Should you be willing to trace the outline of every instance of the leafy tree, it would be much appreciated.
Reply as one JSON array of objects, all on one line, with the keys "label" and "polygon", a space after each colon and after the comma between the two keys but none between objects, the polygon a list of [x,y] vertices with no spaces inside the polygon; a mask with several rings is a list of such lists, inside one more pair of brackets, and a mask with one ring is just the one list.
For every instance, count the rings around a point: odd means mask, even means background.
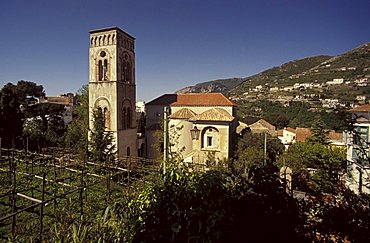
[{"label": "leafy tree", "polygon": [[[246,132],[243,136],[237,143],[237,147],[235,157],[236,160],[233,162],[233,166],[237,173],[246,173],[253,167],[261,165],[264,159],[264,134],[254,134],[250,132]],[[284,147],[281,143],[279,139],[271,136],[267,134],[266,153],[266,162],[271,163],[275,162],[279,156],[284,151]]]},{"label": "leafy tree", "polygon": [[43,125],[42,119],[40,118],[34,117],[36,118],[30,118],[25,121],[23,129],[23,136],[27,137],[28,139],[28,149],[32,151],[38,151],[40,152],[42,144],[39,142],[44,143],[42,142],[46,140],[45,134],[45,129]]},{"label": "leafy tree", "polygon": [[89,110],[88,89],[88,85],[84,85],[77,93],[76,96],[77,104],[73,108],[73,118],[72,122],[68,125],[66,133],[64,137],[64,142],[66,147],[71,148],[80,153],[80,155],[84,155],[86,152],[88,136],[88,128]]},{"label": "leafy tree", "polygon": [[244,152],[240,154],[238,160],[234,164],[237,174],[242,174],[248,178],[249,172],[253,167],[261,166],[261,163],[264,159],[264,155],[263,150],[259,149],[255,147],[247,147],[244,151]]},{"label": "leafy tree", "polygon": [[17,94],[18,98],[22,104],[25,104],[26,102],[26,97],[31,96],[29,97],[34,97],[38,98],[46,96],[45,95],[44,89],[42,85],[37,85],[36,83],[29,81],[19,80],[21,81],[18,81],[16,86],[15,89],[15,93]]},{"label": "leafy tree", "polygon": [[334,234],[337,238],[337,242],[368,242],[370,238],[370,207],[369,209],[370,201],[370,196],[367,194],[363,194],[357,195],[349,189],[341,189],[338,194],[339,195],[328,197],[316,197],[315,204],[315,208],[312,208],[312,212],[317,215],[321,221],[321,223],[317,225],[315,230],[319,232],[324,237],[323,241],[329,242],[333,237]]},{"label": "leafy tree", "polygon": [[288,126],[289,122],[289,117],[282,113],[272,113],[270,114],[266,114],[264,117],[264,119],[268,121],[270,123],[275,125],[278,129],[282,129]]},{"label": "leafy tree", "polygon": [[226,172],[216,171],[211,171],[204,173],[189,172],[189,168],[179,166],[168,170],[162,184],[150,184],[138,198],[142,199],[136,204],[136,208],[143,208],[137,215],[139,221],[135,224],[132,242],[242,242],[246,241],[257,242],[275,242],[283,241],[288,235],[290,240],[297,242],[305,241],[302,231],[305,220],[304,215],[299,213],[299,209],[292,198],[288,196],[282,188],[278,178],[270,171],[256,170],[250,180],[243,179]]},{"label": "leafy tree", "polygon": [[316,117],[316,119],[312,128],[312,135],[308,138],[308,142],[314,144],[318,143],[319,144],[326,145],[328,144],[328,140],[327,142],[329,132],[324,129],[325,128],[325,124],[323,122],[320,117]]},{"label": "leafy tree", "polygon": [[183,147],[180,147],[179,144],[179,140],[181,135],[181,131],[183,128],[183,126],[170,125],[168,130],[168,155],[169,159],[173,160],[178,162],[183,160],[182,155],[182,153],[185,149],[184,145]]},{"label": "leafy tree", "polygon": [[20,138],[22,134],[23,119],[23,115],[20,109],[20,102],[16,94],[16,88],[12,83],[8,83],[1,89],[0,96],[0,136],[2,139],[2,147],[10,148],[19,144]]},{"label": "leafy tree", "polygon": [[[290,146],[287,152],[279,158],[279,165],[281,166],[285,165],[290,167],[293,171],[293,186],[301,190],[306,191],[315,190],[319,192],[332,192],[336,190],[338,183],[340,183],[340,175],[342,171],[346,156],[345,151],[341,148],[325,145],[318,143],[314,144],[306,142],[306,143],[299,142]],[[308,169],[313,169],[313,172],[310,174]]]},{"label": "leafy tree", "polygon": [[92,161],[99,162],[103,162],[112,161],[115,157],[116,153],[116,149],[113,143],[113,137],[111,133],[105,130],[105,125],[103,112],[101,108],[97,108],[94,112],[93,119],[93,129],[91,132],[89,143],[89,157]]},{"label": "leafy tree", "polygon": [[[23,131],[25,136],[29,137],[30,141],[29,145],[31,150],[40,149],[40,147],[58,146],[62,143],[64,134],[66,130],[64,123],[63,117],[64,109],[64,105],[44,103],[41,103],[30,106],[24,106],[24,113],[26,117],[25,124]],[[37,127],[37,129],[32,129]]]}]

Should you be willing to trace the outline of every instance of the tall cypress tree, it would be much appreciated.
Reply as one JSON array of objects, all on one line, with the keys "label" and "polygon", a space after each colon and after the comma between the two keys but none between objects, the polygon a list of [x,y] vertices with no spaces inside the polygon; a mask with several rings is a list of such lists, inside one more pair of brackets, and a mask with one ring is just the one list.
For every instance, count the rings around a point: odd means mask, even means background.
[{"label": "tall cypress tree", "polygon": [[94,111],[93,118],[94,119],[93,124],[93,129],[91,133],[89,144],[89,159],[95,162],[101,162],[112,161],[116,156],[116,148],[113,142],[113,137],[111,132],[105,130],[105,126],[104,115],[102,110],[103,109],[99,108]]},{"label": "tall cypress tree", "polygon": [[329,132],[324,129],[325,128],[325,124],[319,116],[317,116],[314,122],[314,124],[312,128],[312,135],[308,138],[308,142],[312,144],[318,144],[327,145],[328,143],[328,136]]}]

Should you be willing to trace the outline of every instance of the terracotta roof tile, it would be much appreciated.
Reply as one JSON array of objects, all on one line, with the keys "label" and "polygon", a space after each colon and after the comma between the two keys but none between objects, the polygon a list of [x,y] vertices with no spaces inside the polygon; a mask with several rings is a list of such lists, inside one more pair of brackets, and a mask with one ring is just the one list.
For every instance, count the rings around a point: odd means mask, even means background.
[{"label": "terracotta roof tile", "polygon": [[194,117],[196,118],[193,119],[200,121],[230,121],[234,120],[234,117],[230,115],[227,111],[221,108],[215,108],[208,110]]},{"label": "terracotta roof tile", "polygon": [[257,121],[258,123],[262,124],[262,125],[270,130],[276,130],[276,127],[271,124],[265,120],[263,119],[261,119]]},{"label": "terracotta roof tile", "polygon": [[169,118],[174,119],[190,119],[194,118],[197,114],[191,110],[187,108],[183,108],[179,110],[169,116]]},{"label": "terracotta roof tile", "polygon": [[366,104],[364,105],[358,106],[350,110],[352,112],[370,112],[370,104]]},{"label": "terracotta roof tile", "polygon": [[177,94],[177,101],[172,103],[171,105],[174,106],[236,106],[236,104],[235,103],[231,101],[221,93],[191,93],[189,94]]},{"label": "terracotta roof tile", "polygon": [[221,93],[190,93],[188,94],[166,94],[159,97],[147,103],[146,105],[162,105],[167,106],[165,105],[178,106],[236,106],[236,104],[230,100]]},{"label": "terracotta roof tile", "polygon": [[288,127],[284,130],[286,130],[292,133],[296,133],[296,130],[294,128]]},{"label": "terracotta roof tile", "polygon": [[296,131],[296,141],[299,142],[304,142],[307,138],[311,136],[312,133],[310,128],[303,128],[297,127],[295,131]]},{"label": "terracotta roof tile", "polygon": [[277,136],[283,136],[283,130],[281,129],[279,130],[277,130]]},{"label": "terracotta roof tile", "polygon": [[277,128],[263,119],[261,119],[256,122],[248,126],[252,127],[250,128],[258,129],[269,130],[273,130],[275,131],[276,129]]},{"label": "terracotta roof tile", "polygon": [[331,140],[341,141],[343,139],[343,135],[342,133],[338,133],[333,130],[330,130],[328,135],[328,139]]}]

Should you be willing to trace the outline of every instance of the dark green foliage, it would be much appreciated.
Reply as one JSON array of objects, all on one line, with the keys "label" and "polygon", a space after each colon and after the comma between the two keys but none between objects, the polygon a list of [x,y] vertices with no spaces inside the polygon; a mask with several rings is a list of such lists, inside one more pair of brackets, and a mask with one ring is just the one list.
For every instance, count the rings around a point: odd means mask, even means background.
[{"label": "dark green foliage", "polygon": [[[279,158],[279,165],[281,166],[285,165],[290,167],[293,171],[293,187],[299,190],[310,192],[313,190],[320,192],[334,192],[340,182],[340,175],[344,168],[346,156],[345,150],[341,148],[328,146],[318,143],[315,144],[298,142],[290,146],[287,152]],[[312,173],[309,173],[308,168],[313,169]]]},{"label": "dark green foliage", "polygon": [[[261,100],[251,103],[244,103],[238,106],[240,117],[247,117],[241,119],[250,125],[254,120],[258,120],[256,117],[262,118],[274,125],[279,129],[282,129],[289,126],[293,128],[300,127],[312,127],[315,123],[318,117],[325,123],[324,126],[325,129],[342,130],[348,129],[347,123],[348,125],[349,114],[342,110],[337,110],[329,113],[324,111],[317,112],[309,111],[310,107],[308,103],[294,101],[289,103],[289,106],[285,107],[280,103],[265,100]],[[250,115],[255,118],[253,120],[249,120]]]},{"label": "dark green foliage", "polygon": [[44,103],[41,103],[30,106],[24,106],[24,113],[27,118],[24,125],[23,132],[24,137],[28,137],[29,143],[29,149],[32,151],[38,151],[40,148],[60,146],[63,141],[63,137],[66,130],[63,119],[64,105]]},{"label": "dark green foliage", "polygon": [[165,176],[164,184],[149,188],[151,200],[141,215],[132,242],[267,242],[281,242],[288,236],[293,241],[305,240],[298,232],[304,221],[304,217],[300,213],[293,199],[289,197],[281,187],[278,179],[270,171],[258,169],[254,172],[251,181],[236,177],[226,172],[214,171],[198,174],[186,172],[186,169],[171,169]]},{"label": "dark green foliage", "polygon": [[[250,169],[257,166],[262,166],[264,159],[264,134],[255,134],[248,132],[243,135],[243,137],[238,139],[236,152],[235,156],[236,160],[232,164],[233,170],[239,174],[243,174],[247,176]],[[280,141],[277,137],[272,137],[268,134],[266,134],[266,163],[272,163],[276,162],[277,158],[284,152],[284,147]]]},{"label": "dark green foliage", "polygon": [[116,149],[113,143],[113,137],[111,133],[105,130],[105,124],[103,112],[101,108],[97,108],[94,112],[93,119],[93,129],[91,132],[89,143],[89,159],[95,162],[100,162],[102,163],[112,161],[115,157],[116,152],[115,151]]},{"label": "dark green foliage", "polygon": [[15,88],[15,92],[17,95],[22,104],[26,104],[27,103],[26,100],[27,97],[34,97],[38,98],[46,96],[42,85],[38,85],[35,83],[34,82],[21,80],[22,81],[18,81],[16,86]]},{"label": "dark green foliage", "polygon": [[84,85],[78,92],[76,95],[77,104],[73,108],[73,118],[72,122],[68,125],[66,133],[64,137],[64,143],[67,148],[70,148],[77,152],[82,156],[84,156],[86,152],[88,136],[88,129],[89,123],[88,125],[89,110],[88,89],[88,85]]},{"label": "dark green foliage", "polygon": [[325,124],[323,122],[320,118],[321,117],[317,117],[311,130],[312,131],[312,135],[308,138],[307,142],[314,144],[318,144],[327,145],[328,143],[328,136],[329,132],[324,129],[325,128]]},{"label": "dark green foliage", "polygon": [[61,113],[64,111],[64,106],[44,103],[30,106],[29,99],[39,98],[45,96],[44,90],[42,85],[38,85],[33,82],[20,80],[16,85],[8,83],[0,90],[0,136],[2,139],[2,147],[11,148],[9,147],[22,148],[26,148],[26,140],[28,143],[28,148],[32,150],[37,150],[41,147],[50,146],[59,146],[65,131]]},{"label": "dark green foliage", "polygon": [[2,147],[5,148],[19,147],[20,143],[20,138],[22,134],[23,119],[23,115],[20,109],[20,101],[16,93],[16,86],[10,83],[8,83],[1,89],[0,94],[0,136],[2,139]]},{"label": "dark green foliage", "polygon": [[[334,242],[369,242],[370,238],[370,211],[369,207],[370,203],[370,196],[367,194],[363,194],[357,195],[348,189],[341,188],[336,195],[324,195],[313,198],[311,202],[311,215],[315,214],[311,221],[309,226],[312,230],[320,233],[322,242],[329,242],[333,239],[333,235],[338,240]],[[318,223],[317,219],[320,219],[320,223]]]}]

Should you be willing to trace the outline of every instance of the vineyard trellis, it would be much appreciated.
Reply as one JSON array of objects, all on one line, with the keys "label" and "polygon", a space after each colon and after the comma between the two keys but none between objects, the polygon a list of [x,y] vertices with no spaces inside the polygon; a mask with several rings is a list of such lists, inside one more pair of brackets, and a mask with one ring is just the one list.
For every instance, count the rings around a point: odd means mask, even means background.
[{"label": "vineyard trellis", "polygon": [[[138,157],[127,157],[120,160],[107,161],[103,164],[76,159],[72,153],[61,149],[49,148],[40,154],[12,149],[0,149],[0,183],[1,187],[0,196],[0,231],[1,239],[14,239],[19,233],[38,235],[37,241],[42,241],[44,236],[45,216],[50,222],[55,218],[61,201],[68,201],[63,205],[71,205],[80,215],[84,215],[84,204],[95,202],[94,207],[102,203],[96,198],[97,192],[104,195],[105,205],[112,200],[113,183],[120,190],[116,190],[118,194],[124,189],[129,190],[133,182],[151,173],[159,173],[159,162]],[[38,223],[37,233],[35,227],[30,226],[30,232],[20,232],[16,226],[35,217]]]}]

